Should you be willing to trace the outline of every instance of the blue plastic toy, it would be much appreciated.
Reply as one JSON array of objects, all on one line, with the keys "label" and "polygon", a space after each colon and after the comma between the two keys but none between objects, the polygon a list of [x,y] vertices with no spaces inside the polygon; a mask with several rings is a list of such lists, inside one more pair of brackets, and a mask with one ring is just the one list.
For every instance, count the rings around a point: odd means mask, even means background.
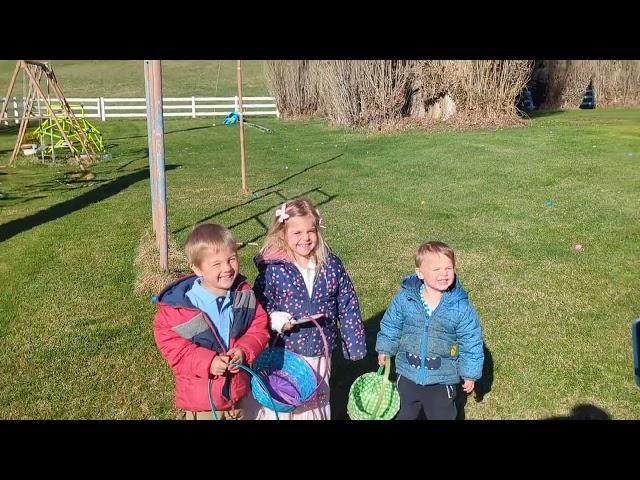
[{"label": "blue plastic toy", "polygon": [[240,117],[238,112],[230,112],[225,118],[223,122],[224,125],[231,125],[237,123],[239,123]]}]

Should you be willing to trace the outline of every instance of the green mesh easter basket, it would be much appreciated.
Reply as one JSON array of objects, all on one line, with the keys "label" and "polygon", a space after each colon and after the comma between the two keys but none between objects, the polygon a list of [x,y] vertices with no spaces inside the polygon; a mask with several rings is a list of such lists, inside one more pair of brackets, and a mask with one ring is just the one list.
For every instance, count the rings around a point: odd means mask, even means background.
[{"label": "green mesh easter basket", "polygon": [[372,372],[364,374],[357,378],[350,388],[347,407],[347,413],[352,420],[390,420],[398,413],[400,406],[400,398],[395,384],[389,380],[390,368],[390,359],[387,355],[384,367],[380,366],[377,372]]}]

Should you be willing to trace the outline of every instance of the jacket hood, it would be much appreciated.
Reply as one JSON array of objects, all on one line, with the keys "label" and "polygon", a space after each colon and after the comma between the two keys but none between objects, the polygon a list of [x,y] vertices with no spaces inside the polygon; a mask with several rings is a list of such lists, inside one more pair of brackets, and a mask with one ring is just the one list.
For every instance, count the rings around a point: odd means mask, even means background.
[{"label": "jacket hood", "polygon": [[[176,307],[181,307],[196,308],[189,299],[186,294],[191,288],[198,277],[194,274],[190,274],[177,280],[163,289],[157,296],[157,302],[161,302]],[[246,282],[246,277],[238,274],[231,287],[232,292],[239,289],[241,285]]]},{"label": "jacket hood", "polygon": [[263,252],[254,257],[254,262],[259,271],[264,270],[268,264],[291,263],[291,260],[285,252],[279,251],[273,252],[269,251],[267,252]]}]

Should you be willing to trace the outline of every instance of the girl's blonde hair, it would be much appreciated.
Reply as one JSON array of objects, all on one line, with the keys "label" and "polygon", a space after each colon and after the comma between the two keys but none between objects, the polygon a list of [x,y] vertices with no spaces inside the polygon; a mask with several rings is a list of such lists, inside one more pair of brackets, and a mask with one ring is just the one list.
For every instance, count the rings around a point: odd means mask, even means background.
[{"label": "girl's blonde hair", "polygon": [[[260,252],[262,257],[268,256],[272,254],[284,253],[290,261],[294,261],[295,257],[286,242],[285,237],[289,219],[300,216],[305,216],[309,215],[313,217],[317,236],[317,243],[314,253],[316,260],[317,267],[320,268],[325,264],[329,253],[329,248],[324,239],[321,230],[321,218],[318,210],[308,198],[301,197],[294,200],[287,202],[276,211],[276,216],[268,231],[265,242]],[[284,221],[280,221],[282,213],[287,217]],[[284,212],[280,212],[283,207]]]}]

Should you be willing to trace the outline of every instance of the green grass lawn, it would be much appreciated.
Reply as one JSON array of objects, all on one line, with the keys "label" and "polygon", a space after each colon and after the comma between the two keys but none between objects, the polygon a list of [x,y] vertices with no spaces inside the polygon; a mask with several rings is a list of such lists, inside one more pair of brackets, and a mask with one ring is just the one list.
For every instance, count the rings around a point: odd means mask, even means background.
[{"label": "green grass lawn", "polygon": [[[112,60],[78,61],[65,61],[55,60],[50,62],[63,91],[67,97],[145,97],[143,60],[116,61]],[[173,96],[233,96],[237,94],[236,60],[162,60],[163,84],[163,95],[168,97]],[[248,60],[242,62],[243,84],[243,96],[269,96],[263,73],[263,61]],[[17,61],[0,60],[0,98],[5,96]],[[23,82],[21,73],[16,83],[13,96],[23,97]]]},{"label": "green grass lawn", "polygon": [[[296,123],[260,118],[259,123],[273,129],[271,136],[247,127],[248,184],[260,197],[252,201],[240,196],[238,127],[212,126],[210,120],[165,120],[169,231],[180,246],[196,223],[210,220],[231,227],[240,241],[261,243],[277,205],[304,193],[317,203],[327,225],[326,237],[347,266],[359,296],[367,328],[370,352],[366,360],[348,365],[337,351],[331,384],[334,418],[344,418],[347,389],[356,376],[375,367],[374,343],[379,320],[404,275],[413,270],[412,253],[421,242],[436,238],[451,244],[457,252],[458,272],[481,317],[488,350],[485,393],[480,402],[470,398],[465,407],[466,419],[535,419],[567,414],[576,404],[589,403],[606,410],[613,418],[640,419],[640,390],[633,382],[630,323],[640,315],[640,109],[561,112],[532,118],[524,128],[432,133],[417,131],[380,135],[332,129],[317,121]],[[116,120],[98,124],[114,158],[94,166],[95,182],[66,184],[63,174],[68,167],[43,165],[21,158],[16,169],[0,168],[0,418],[174,418],[172,377],[152,338],[153,305],[147,297],[131,293],[137,274],[133,264],[140,239],[150,223],[146,122]],[[249,245],[241,250],[241,269],[251,282],[257,273],[251,259],[259,248]],[[0,132],[0,163],[6,165],[16,136],[15,130]],[[577,242],[585,247],[581,253],[573,249]]]}]

